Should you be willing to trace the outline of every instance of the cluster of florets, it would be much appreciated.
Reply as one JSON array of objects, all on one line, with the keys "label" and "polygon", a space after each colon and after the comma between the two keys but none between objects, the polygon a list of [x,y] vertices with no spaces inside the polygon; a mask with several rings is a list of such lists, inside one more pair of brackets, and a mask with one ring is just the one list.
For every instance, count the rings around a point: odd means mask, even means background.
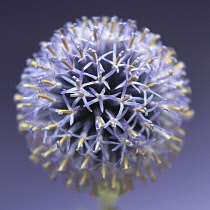
[{"label": "cluster of florets", "polygon": [[121,193],[131,188],[131,180],[136,176],[147,182],[147,174],[152,180],[156,179],[154,168],[169,167],[168,156],[180,151],[182,144],[182,139],[185,133],[181,127],[183,120],[188,119],[193,113],[188,107],[190,100],[186,95],[190,92],[183,62],[176,61],[175,51],[162,45],[159,35],[152,33],[146,27],[141,31],[137,30],[135,21],[131,20],[124,22],[116,17],[93,17],[89,19],[83,17],[73,24],[69,22],[62,28],[56,31],[49,42],[41,42],[41,51],[35,54],[33,59],[28,59],[18,87],[18,92],[15,96],[18,111],[19,129],[28,133],[28,144],[32,153],[30,158],[36,162],[42,162],[43,166],[51,172],[51,177],[55,178],[58,173],[64,173],[67,186],[73,185],[78,186],[100,185],[106,188],[115,189],[120,186]]}]

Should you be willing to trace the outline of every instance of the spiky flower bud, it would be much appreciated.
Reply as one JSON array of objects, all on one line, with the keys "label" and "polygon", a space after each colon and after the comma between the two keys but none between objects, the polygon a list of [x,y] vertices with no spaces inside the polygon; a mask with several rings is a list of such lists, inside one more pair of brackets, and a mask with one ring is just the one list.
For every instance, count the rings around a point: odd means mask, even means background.
[{"label": "spiky flower bud", "polygon": [[190,93],[189,81],[185,76],[184,63],[176,60],[174,49],[163,46],[159,35],[152,33],[146,28],[141,31],[137,30],[136,21],[130,20],[123,22],[116,17],[94,17],[90,19],[83,17],[75,23],[66,23],[63,28],[56,31],[49,42],[41,42],[41,50],[35,54],[33,59],[27,59],[27,65],[21,77],[21,81],[17,88],[19,93],[14,96],[17,103],[19,126],[20,131],[28,131],[28,144],[32,154],[30,158],[36,162],[42,162],[43,166],[50,171],[52,179],[59,173],[63,173],[66,178],[66,186],[74,185],[78,187],[101,184],[104,188],[115,189],[120,186],[121,193],[131,188],[131,181],[136,175],[146,182],[148,174],[152,180],[157,180],[153,168],[162,166],[170,167],[168,160],[169,155],[180,151],[182,144],[182,139],[185,133],[182,127],[183,120],[190,118],[193,113],[188,106],[190,101],[186,94]]}]

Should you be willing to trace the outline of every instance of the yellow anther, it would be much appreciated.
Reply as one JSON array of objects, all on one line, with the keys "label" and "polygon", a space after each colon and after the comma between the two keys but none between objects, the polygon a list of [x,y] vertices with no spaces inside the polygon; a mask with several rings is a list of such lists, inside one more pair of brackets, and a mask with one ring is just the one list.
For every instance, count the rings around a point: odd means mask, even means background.
[{"label": "yellow anther", "polygon": [[69,137],[69,135],[65,135],[64,137],[59,140],[58,145],[62,145]]},{"label": "yellow anther", "polygon": [[174,50],[171,50],[167,51],[167,52],[164,57],[163,60],[163,61],[167,62],[165,61],[169,61],[168,60],[171,56],[175,55],[175,51]]},{"label": "yellow anther", "polygon": [[85,138],[83,137],[79,139],[77,147],[77,150],[82,147],[83,147],[83,142],[84,144]]},{"label": "yellow anther", "polygon": [[178,146],[168,141],[164,142],[166,143],[166,145],[177,152],[180,152],[181,150],[182,149]]},{"label": "yellow anther", "polygon": [[19,94],[15,94],[13,98],[14,101],[19,101],[23,100],[24,96],[23,98],[23,95]]},{"label": "yellow anther", "polygon": [[98,39],[97,33],[98,29],[96,28],[94,28],[93,31],[93,37],[96,42]]},{"label": "yellow anther", "polygon": [[86,181],[88,177],[88,171],[84,171],[81,179],[79,183],[80,186],[84,185],[84,184]]},{"label": "yellow anther", "polygon": [[99,128],[103,126],[104,124],[104,122],[102,118],[101,117],[99,118],[97,123]]},{"label": "yellow anther", "polygon": [[30,103],[24,103],[23,106],[26,107],[33,107],[34,105]]},{"label": "yellow anther", "polygon": [[71,110],[58,110],[56,111],[60,114],[72,114],[74,112]]},{"label": "yellow anther", "polygon": [[156,176],[154,172],[150,166],[147,166],[146,168],[150,176],[152,181],[156,181],[157,180]]},{"label": "yellow anther", "polygon": [[145,109],[141,108],[137,108],[136,111],[138,112],[145,113]]},{"label": "yellow anther", "polygon": [[184,94],[191,94],[191,88],[189,87],[185,87],[187,88],[183,88],[179,90],[179,93]]},{"label": "yellow anther", "polygon": [[38,93],[37,95],[38,97],[46,99],[50,101],[52,101],[54,100],[50,97],[46,95]]},{"label": "yellow anther", "polygon": [[124,168],[126,171],[129,167],[128,157],[126,156],[125,155],[123,162]]},{"label": "yellow anther", "polygon": [[64,35],[61,29],[57,29],[59,30],[56,30],[56,32],[62,35]]},{"label": "yellow anther", "polygon": [[174,58],[170,58],[172,59],[169,59],[166,61],[167,65],[170,65],[177,62],[178,61]]},{"label": "yellow anther", "polygon": [[56,147],[54,144],[53,146],[48,149],[48,150],[43,153],[42,154],[42,155],[45,159],[47,157],[55,151]]},{"label": "yellow anther", "polygon": [[49,69],[47,67],[40,64],[36,61],[31,59],[28,59],[27,62],[27,64],[34,67],[41,68],[47,70]]},{"label": "yellow anther", "polygon": [[72,185],[73,181],[73,177],[71,177],[66,181],[66,185],[65,183],[66,187],[70,187]]},{"label": "yellow anther", "polygon": [[152,124],[144,124],[145,127],[151,129],[149,130],[153,130],[153,128]]},{"label": "yellow anther", "polygon": [[144,85],[144,89],[145,89],[156,86],[156,83],[152,83],[148,84],[145,86]]},{"label": "yellow anther", "polygon": [[146,153],[146,151],[144,150],[139,153],[144,157],[145,157]]},{"label": "yellow anther", "polygon": [[31,127],[32,125],[33,127],[33,124],[24,122],[20,122],[19,125],[19,130],[22,131],[23,131]]},{"label": "yellow anther", "polygon": [[44,127],[44,129],[48,129],[47,130],[56,128],[58,125],[58,123],[54,123],[56,124],[52,124]]},{"label": "yellow anther", "polygon": [[61,60],[61,62],[65,65],[71,70],[73,70],[75,68],[65,60]]},{"label": "yellow anther", "polygon": [[112,189],[116,189],[116,173],[113,173],[111,179],[111,187]]},{"label": "yellow anther", "polygon": [[34,86],[36,85],[28,84],[23,84],[24,87],[33,89],[40,90],[40,87]]},{"label": "yellow anther", "polygon": [[55,56],[56,56],[56,52],[55,51],[51,46],[47,45],[46,48]]},{"label": "yellow anther", "polygon": [[69,157],[65,157],[58,168],[57,171],[61,171],[60,172],[64,171],[67,166],[69,161]]},{"label": "yellow anther", "polygon": [[181,107],[173,106],[169,106],[168,108],[175,111],[182,111],[184,109]]},{"label": "yellow anther", "polygon": [[34,155],[38,155],[45,147],[45,145],[41,145],[39,146],[32,151],[33,156]]},{"label": "yellow anther", "polygon": [[161,164],[162,163],[160,158],[159,158],[157,154],[153,153],[152,154],[152,155],[154,159],[157,164]]},{"label": "yellow anther", "polygon": [[87,28],[88,26],[88,18],[86,16],[82,16],[82,18],[81,18],[83,22],[83,23]]},{"label": "yellow anther", "polygon": [[49,160],[43,164],[42,167],[45,169],[49,168],[49,166],[53,163],[51,162],[53,161]]},{"label": "yellow anther", "polygon": [[136,74],[132,76],[128,79],[128,83],[132,83],[131,82],[136,80],[137,79],[137,75]]},{"label": "yellow anther", "polygon": [[135,34],[133,33],[132,32],[131,38],[128,45],[128,48],[131,48],[133,46],[135,38]]},{"label": "yellow anther", "polygon": [[162,48],[158,51],[158,56],[159,56],[167,49],[164,47]]},{"label": "yellow anther", "polygon": [[107,167],[108,166],[104,165],[103,164],[101,172],[103,180],[104,179],[105,179],[107,171]]},{"label": "yellow anther", "polygon": [[48,80],[42,80],[39,82],[51,85],[54,85],[52,86],[56,85],[56,83]]},{"label": "yellow anther", "polygon": [[182,87],[183,83],[182,85],[182,82],[179,82],[175,84],[174,88],[178,88]]},{"label": "yellow anther", "polygon": [[100,148],[100,142],[97,142],[95,146],[95,151],[98,151]]},{"label": "yellow anther", "polygon": [[63,38],[61,39],[66,50],[69,52],[69,48],[68,43],[65,38]]},{"label": "yellow anther", "polygon": [[95,50],[93,50],[91,51],[94,63],[97,63],[98,62],[98,58]]},{"label": "yellow anther", "polygon": [[185,67],[185,64],[181,61],[179,62],[172,67],[174,70],[181,69]]},{"label": "yellow anther", "polygon": [[111,34],[116,27],[117,21],[117,17],[113,17],[111,20],[110,31]]},{"label": "yellow anther", "polygon": [[32,59],[28,59],[27,62],[27,64],[34,67],[38,65],[37,61],[36,61]]},{"label": "yellow anther", "polygon": [[37,67],[40,68],[47,70],[49,69],[45,66],[38,64]]},{"label": "yellow anther", "polygon": [[164,110],[169,111],[169,108],[167,106],[163,105],[158,105],[158,107],[162,108]]},{"label": "yellow anther", "polygon": [[136,178],[139,178],[141,175],[139,168],[135,168],[135,172]]},{"label": "yellow anther", "polygon": [[155,59],[150,59],[146,62],[149,64],[151,64],[154,60]]},{"label": "yellow anther", "polygon": [[[85,95],[83,94],[85,93],[79,92],[74,94],[78,95],[78,97],[83,97]],[[75,97],[75,96],[74,95],[74,97]]]},{"label": "yellow anther", "polygon": [[19,131],[24,131],[28,129],[33,126],[34,126],[34,124],[23,122],[25,121],[22,121],[20,122],[18,127]]},{"label": "yellow anther", "polygon": [[133,27],[136,22],[135,20],[129,20],[129,27]]},{"label": "yellow anther", "polygon": [[92,17],[93,24],[96,26],[98,25],[98,17],[94,17],[96,16]]},{"label": "yellow anther", "polygon": [[109,17],[105,16],[103,16],[102,19],[102,24],[105,25],[108,23],[109,19]]},{"label": "yellow anther", "polygon": [[170,136],[170,139],[176,142],[181,143],[183,142],[181,138],[174,136]]},{"label": "yellow anther", "polygon": [[182,128],[177,127],[173,127],[173,129],[179,133],[184,136],[185,135],[186,135],[185,129],[184,131]]},{"label": "yellow anther", "polygon": [[158,130],[154,129],[155,130],[158,132],[160,132],[160,134],[163,134],[161,135],[168,139],[170,139],[170,135],[164,130],[162,130],[156,129]]},{"label": "yellow anther", "polygon": [[20,109],[26,107],[33,107],[34,105],[30,103],[21,103],[17,104],[17,109]]},{"label": "yellow anther", "polygon": [[140,43],[144,38],[149,31],[149,29],[147,28],[145,28],[142,33],[139,39],[138,43]]},{"label": "yellow anther", "polygon": [[41,160],[39,157],[32,154],[29,156],[29,160],[33,161],[35,164],[39,163]]},{"label": "yellow anther", "polygon": [[188,111],[184,111],[183,114],[188,117],[193,117],[194,115],[194,111],[192,110],[186,110]]},{"label": "yellow anther", "polygon": [[136,132],[130,129],[128,131],[133,137],[137,137],[138,135]]},{"label": "yellow anther", "polygon": [[77,37],[78,37],[75,26],[76,25],[72,24],[71,23],[70,28],[74,34],[76,38]]},{"label": "yellow anther", "polygon": [[97,79],[101,84],[102,80],[102,74],[100,72],[99,75],[97,78]]},{"label": "yellow anther", "polygon": [[139,57],[137,57],[128,67],[128,71],[130,71],[139,61]]},{"label": "yellow anther", "polygon": [[171,168],[171,163],[165,159],[163,158],[161,158],[161,160],[165,167],[170,168]]},{"label": "yellow anther", "polygon": [[35,67],[41,68],[47,70],[49,69],[47,67],[40,64],[36,61],[31,59],[28,59],[27,61],[28,65]]},{"label": "yellow anther", "polygon": [[121,102],[124,102],[130,98],[129,95],[125,95],[121,100]]},{"label": "yellow anther", "polygon": [[168,73],[167,73],[163,75],[156,79],[158,79],[159,80],[166,77],[171,76],[175,75],[174,74],[172,70],[169,70]]},{"label": "yellow anther", "polygon": [[32,131],[36,131],[42,129],[42,127],[34,127],[33,126]]},{"label": "yellow anther", "polygon": [[85,168],[90,158],[90,157],[89,153],[84,159],[82,163],[80,168],[83,169]]},{"label": "yellow anther", "polygon": [[110,122],[112,126],[116,126],[116,122],[118,122],[114,119],[110,120]]},{"label": "yellow anther", "polygon": [[23,120],[24,119],[24,115],[20,114],[19,113],[16,117],[17,120]]},{"label": "yellow anther", "polygon": [[125,26],[125,24],[121,23],[120,26],[118,34],[118,38],[119,37],[121,36]]},{"label": "yellow anther", "polygon": [[78,89],[81,88],[81,84],[79,80],[80,79],[75,79],[76,86]]},{"label": "yellow anther", "polygon": [[134,153],[136,157],[137,156],[140,154],[140,149],[138,148],[136,148]]},{"label": "yellow anther", "polygon": [[150,47],[156,44],[156,42],[160,39],[160,35],[155,35],[151,41],[150,41],[149,45]]},{"label": "yellow anther", "polygon": [[115,65],[118,65],[119,64],[124,52],[125,51],[121,51],[117,57],[116,62],[115,60]]},{"label": "yellow anther", "polygon": [[85,57],[84,56],[84,54],[82,49],[78,44],[77,49],[79,52],[81,58]]},{"label": "yellow anther", "polygon": [[191,109],[187,106],[183,107],[182,106],[182,111],[185,112],[189,111]]}]

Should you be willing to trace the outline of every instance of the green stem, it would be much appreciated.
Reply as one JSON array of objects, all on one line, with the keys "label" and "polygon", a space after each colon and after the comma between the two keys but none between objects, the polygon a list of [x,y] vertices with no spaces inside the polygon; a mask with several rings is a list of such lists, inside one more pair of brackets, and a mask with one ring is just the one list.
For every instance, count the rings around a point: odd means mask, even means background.
[{"label": "green stem", "polygon": [[104,190],[106,191],[101,191],[98,193],[100,198],[102,210],[116,210],[115,206],[117,201],[118,195],[118,193],[114,191],[108,190]]}]

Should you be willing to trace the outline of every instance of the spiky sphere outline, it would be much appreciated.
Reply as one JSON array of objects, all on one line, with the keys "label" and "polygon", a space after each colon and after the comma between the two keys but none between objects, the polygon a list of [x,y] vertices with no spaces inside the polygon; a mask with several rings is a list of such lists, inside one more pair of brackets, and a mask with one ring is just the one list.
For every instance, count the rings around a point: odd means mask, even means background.
[{"label": "spiky sphere outline", "polygon": [[137,30],[136,21],[130,20],[124,22],[116,17],[94,17],[90,19],[83,17],[74,23],[67,22],[62,29],[56,30],[49,42],[41,42],[41,50],[34,54],[34,59],[27,59],[27,65],[21,77],[21,81],[17,88],[19,93],[14,98],[17,102],[19,129],[27,132],[28,145],[32,153],[30,158],[36,162],[42,162],[43,166],[50,171],[52,179],[59,173],[63,173],[66,178],[66,186],[74,185],[78,187],[100,184],[109,189],[115,189],[118,183],[122,192],[129,190],[134,176],[139,177],[146,182],[148,174],[152,181],[156,179],[154,168],[163,166],[170,167],[168,156],[173,153],[179,152],[182,146],[182,139],[185,133],[182,127],[183,120],[190,118],[194,112],[189,109],[190,99],[185,95],[190,93],[189,81],[186,77],[185,67],[184,63],[176,60],[174,49],[163,46],[159,35],[152,33],[146,27],[141,31]]}]

